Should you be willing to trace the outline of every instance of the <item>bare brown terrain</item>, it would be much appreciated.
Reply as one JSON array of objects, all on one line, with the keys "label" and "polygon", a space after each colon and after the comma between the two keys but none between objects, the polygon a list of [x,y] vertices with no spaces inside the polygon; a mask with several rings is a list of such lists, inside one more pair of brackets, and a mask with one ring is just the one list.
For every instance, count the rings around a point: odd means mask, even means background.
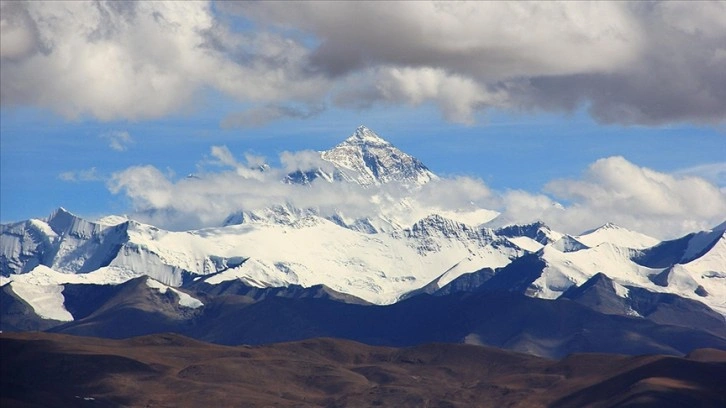
[{"label": "bare brown terrain", "polygon": [[726,407],[726,351],[699,349],[684,358],[655,355],[633,357],[609,354],[574,354],[559,361],[487,347],[458,344],[428,344],[406,348],[376,347],[350,341],[324,338],[260,346],[225,346],[205,343],[174,334],[158,334],[122,340],[113,340],[55,334],[25,332],[0,335],[0,402],[3,407],[311,407],[576,407],[593,406]]}]

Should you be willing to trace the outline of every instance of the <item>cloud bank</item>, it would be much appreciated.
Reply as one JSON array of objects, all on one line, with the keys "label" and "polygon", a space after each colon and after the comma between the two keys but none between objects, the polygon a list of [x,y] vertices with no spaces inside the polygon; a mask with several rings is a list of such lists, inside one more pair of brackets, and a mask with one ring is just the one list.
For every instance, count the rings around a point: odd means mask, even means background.
[{"label": "cloud bank", "polygon": [[377,217],[384,213],[399,220],[406,226],[436,211],[453,212],[483,208],[500,212],[498,224],[544,221],[556,230],[574,234],[611,222],[661,238],[673,238],[696,230],[707,229],[723,222],[726,211],[726,192],[700,177],[666,174],[636,165],[619,156],[601,159],[590,165],[581,178],[554,180],[548,184],[543,193],[535,194],[522,191],[492,191],[480,180],[467,177],[442,178],[428,183],[420,190],[412,192],[395,183],[365,188],[353,183],[331,183],[318,179],[308,186],[282,183],[283,175],[296,170],[311,170],[323,165],[316,151],[284,152],[281,156],[282,168],[260,167],[260,157],[249,156],[244,162],[237,160],[225,146],[212,147],[211,157],[201,165],[199,175],[176,180],[152,166],[136,166],[114,174],[107,183],[111,193],[124,195],[130,202],[136,219],[170,229],[189,229],[220,225],[229,214],[242,210],[256,210],[275,205],[289,204],[299,208],[315,208],[323,217],[341,213],[350,218]]},{"label": "cloud bank", "polygon": [[636,165],[619,156],[599,159],[589,166],[580,179],[553,180],[545,186],[545,194],[533,195],[523,192],[505,194],[506,215],[511,219],[536,218],[544,220],[553,226],[568,232],[578,232],[611,222],[661,238],[672,238],[692,231],[708,229],[726,220],[726,191],[700,177],[666,174]]},{"label": "cloud bank", "polygon": [[223,126],[259,126],[278,119],[312,117],[329,105],[358,110],[379,104],[436,104],[446,119],[466,123],[474,121],[477,114],[491,108],[525,111],[571,111],[585,105],[594,118],[603,123],[656,125],[676,122],[723,123],[726,117],[726,27],[726,2],[387,2],[216,2],[98,2],[91,3],[69,2],[2,2],[0,97],[3,106],[28,105],[47,107],[69,118],[89,116],[102,120],[155,118],[193,108],[199,94],[210,89],[254,107],[223,119]]}]

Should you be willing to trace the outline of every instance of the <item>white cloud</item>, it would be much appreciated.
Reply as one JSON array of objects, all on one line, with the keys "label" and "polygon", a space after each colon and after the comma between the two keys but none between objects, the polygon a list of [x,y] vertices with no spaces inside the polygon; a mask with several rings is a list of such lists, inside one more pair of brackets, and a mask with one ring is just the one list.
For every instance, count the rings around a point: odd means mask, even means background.
[{"label": "white cloud", "polygon": [[212,158],[206,161],[207,164],[224,167],[232,167],[239,177],[261,180],[266,176],[263,172],[265,164],[264,158],[249,154],[245,154],[245,159],[248,163],[242,163],[237,160],[229,149],[225,146],[211,146],[211,153]]},{"label": "white cloud", "polygon": [[[157,118],[194,107],[197,94],[212,89],[253,107],[222,119],[223,126],[260,126],[271,121],[315,116],[331,101],[339,106],[359,108],[379,103],[416,104],[432,101],[449,121],[470,123],[477,112],[491,108],[561,111],[588,105],[593,116],[602,122],[652,124],[679,122],[722,123],[726,117],[726,82],[722,73],[726,55],[726,2],[546,2],[322,2],[218,2],[212,7],[206,2],[2,2],[0,96],[3,105],[32,105],[50,108],[71,119],[88,115],[101,120]],[[254,23],[254,31],[239,30],[240,20]]]},{"label": "white cloud", "polygon": [[322,159],[319,152],[311,150],[302,150],[304,151],[293,152],[285,151],[280,154],[280,161],[283,168],[286,173],[294,172],[298,170],[303,171],[322,169],[329,172],[335,170],[331,163]]},{"label": "white cloud", "polygon": [[242,165],[236,160],[231,152],[226,146],[211,146],[211,155],[217,162],[212,162],[223,166],[227,166],[236,168]]},{"label": "white cloud", "polygon": [[108,141],[110,148],[116,151],[122,152],[127,150],[130,145],[134,143],[134,140],[131,136],[127,131],[117,131],[111,131],[101,134],[99,137]]},{"label": "white cloud", "polygon": [[198,177],[176,180],[151,166],[133,167],[113,175],[108,185],[112,193],[126,195],[130,200],[140,220],[167,228],[182,229],[219,225],[230,213],[241,210],[254,210],[281,204],[290,204],[300,208],[315,208],[323,215],[332,215],[339,211],[349,217],[378,217],[382,209],[406,223],[412,223],[436,210],[455,211],[483,208],[501,212],[497,223],[525,223],[543,220],[557,230],[573,234],[610,222],[660,238],[671,238],[695,231],[712,227],[724,221],[726,210],[726,192],[702,178],[667,174],[638,166],[621,157],[612,157],[601,159],[590,165],[581,178],[556,180],[547,184],[544,193],[534,194],[520,190],[492,191],[480,180],[465,177],[443,178],[431,182],[413,193],[394,183],[377,187],[364,188],[353,183],[331,183],[317,181],[308,186],[282,183],[283,175],[298,169],[307,170],[330,164],[322,163],[317,152],[307,151],[281,154],[282,168],[268,168],[264,171],[256,170],[259,157],[242,164],[225,147],[213,147],[212,154],[217,160],[213,169],[202,169]]},{"label": "white cloud", "polygon": [[184,202],[177,202],[173,196],[172,191],[174,184],[160,171],[153,166],[148,165],[146,166],[135,166],[114,174],[108,182],[109,189],[112,193],[116,194],[122,191],[131,199],[137,209],[146,209],[151,210],[164,209],[169,207],[173,204],[180,205],[184,205]]},{"label": "white cloud", "polygon": [[469,208],[473,206],[479,207],[489,205],[496,196],[481,180],[462,176],[456,176],[449,178],[440,178],[429,182],[413,194],[415,202],[420,203],[423,207],[432,208],[440,208],[446,210],[457,210]]},{"label": "white cloud", "polygon": [[[257,21],[264,21],[292,32],[299,30],[314,35],[320,42],[311,51],[311,66],[334,78],[344,78],[335,99],[345,106],[367,106],[377,101],[417,103],[434,101],[449,120],[470,122],[473,111],[494,107],[517,109],[572,110],[587,103],[596,119],[604,122],[655,124],[683,121],[714,123],[723,122],[726,115],[726,83],[721,73],[726,49],[726,31],[721,23],[726,19],[726,5],[722,2],[677,3],[673,2],[638,3],[616,2],[394,2],[383,7],[375,2],[358,3],[300,2],[292,4],[271,2],[223,4],[225,8]],[[349,84],[356,84],[357,92],[351,92]]]},{"label": "white cloud", "polygon": [[2,66],[0,92],[3,105],[36,105],[53,109],[69,119],[89,115],[104,121],[122,119],[140,120],[159,117],[185,109],[193,105],[195,95],[206,87],[218,90],[245,101],[261,102],[308,98],[320,95],[320,85],[314,77],[303,73],[300,59],[304,58],[305,50],[297,42],[267,33],[236,34],[229,31],[216,20],[207,2],[2,2]]},{"label": "white cloud", "polygon": [[[353,183],[330,183],[318,180],[307,186],[283,183],[282,179],[287,173],[297,170],[323,169],[332,170],[331,164],[320,159],[319,153],[311,151],[283,152],[280,156],[281,168],[266,168],[263,172],[250,165],[259,163],[259,158],[253,157],[245,164],[240,163],[226,147],[214,146],[211,155],[216,161],[205,160],[195,177],[175,180],[152,166],[137,166],[113,174],[108,183],[109,190],[115,194],[123,194],[129,198],[137,219],[170,229],[184,229],[218,225],[231,213],[241,210],[256,210],[274,205],[291,204],[299,208],[316,208],[321,215],[330,216],[341,210],[348,218],[377,217],[382,207],[390,208],[392,213],[396,212],[401,199],[407,195],[402,187],[394,184],[377,187],[366,188]],[[490,192],[480,181],[463,178],[448,180],[439,180],[420,191],[417,199],[426,207],[449,208],[471,207],[471,203],[489,196]],[[400,208],[400,216],[412,223],[418,219],[409,219],[412,212],[422,217],[430,214],[424,210],[407,208]]]},{"label": "white cloud", "polygon": [[527,203],[537,201],[543,204],[539,212],[542,219],[563,230],[575,233],[606,223],[611,222],[658,237],[673,237],[700,229],[707,229],[723,222],[726,215],[726,193],[702,178],[667,174],[633,164],[622,157],[603,158],[590,165],[581,179],[554,180],[546,185],[545,190],[556,199],[569,203],[563,208],[548,208],[542,197],[522,193],[519,201]]},{"label": "white cloud", "polygon": [[726,188],[726,162],[719,163],[710,163],[691,167],[678,170],[675,174],[681,176],[693,176],[702,178],[714,184],[723,188]]},{"label": "white cloud", "polygon": [[476,81],[469,77],[457,74],[447,73],[444,69],[427,67],[419,68],[406,68],[388,67],[377,70],[374,74],[375,92],[371,95],[370,84],[364,83],[357,88],[348,89],[337,99],[344,105],[351,100],[357,101],[362,98],[371,97],[387,102],[404,103],[415,105],[419,105],[428,101],[435,101],[446,119],[453,122],[469,124],[473,123],[473,116],[475,109],[482,106],[493,107],[508,107],[507,96],[496,90],[490,91]]}]

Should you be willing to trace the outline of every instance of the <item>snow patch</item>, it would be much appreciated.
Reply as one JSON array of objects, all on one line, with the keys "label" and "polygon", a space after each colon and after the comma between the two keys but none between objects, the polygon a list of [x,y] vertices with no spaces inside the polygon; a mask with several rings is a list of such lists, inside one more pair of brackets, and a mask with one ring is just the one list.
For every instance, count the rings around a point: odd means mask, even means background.
[{"label": "snow patch", "polygon": [[66,309],[64,305],[65,298],[62,293],[64,287],[60,285],[49,284],[41,285],[30,283],[16,281],[9,284],[14,293],[30,305],[37,315],[45,319],[49,319],[66,322],[74,320],[73,316]]},{"label": "snow patch", "polygon": [[629,294],[629,290],[626,286],[621,285],[614,281],[612,281],[612,285],[616,295],[622,298],[628,298]]},{"label": "snow patch", "polygon": [[537,252],[545,246],[531,238],[522,236],[523,237],[515,237],[507,238],[509,241],[521,248],[530,252]]},{"label": "snow patch", "polygon": [[204,306],[202,302],[186,293],[173,288],[167,286],[151,278],[147,278],[146,283],[148,287],[158,290],[161,294],[165,294],[169,290],[175,293],[179,298],[178,304],[183,307],[195,309]]}]

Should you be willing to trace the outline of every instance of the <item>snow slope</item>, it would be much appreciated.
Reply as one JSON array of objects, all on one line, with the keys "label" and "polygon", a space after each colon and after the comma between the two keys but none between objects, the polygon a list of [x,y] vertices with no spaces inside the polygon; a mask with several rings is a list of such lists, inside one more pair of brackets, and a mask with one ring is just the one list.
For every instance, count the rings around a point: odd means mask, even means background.
[{"label": "snow slope", "polygon": [[649,287],[653,285],[648,277],[660,272],[660,269],[652,269],[639,265],[631,260],[634,250],[607,243],[604,243],[593,248],[589,248],[571,252],[565,252],[559,249],[554,245],[548,245],[542,249],[541,256],[546,265],[540,278],[532,283],[532,296],[551,299],[557,298],[572,285],[580,285],[599,272],[603,272],[617,283],[643,287]]},{"label": "snow slope", "polygon": [[[649,259],[650,266],[639,263],[641,251],[631,248],[626,248],[610,243],[603,243],[591,248],[582,249],[572,252],[564,252],[557,248],[556,244],[545,246],[539,254],[546,265],[540,277],[534,281],[530,288],[532,296],[546,298],[557,298],[572,285],[580,285],[600,271],[620,285],[641,287],[656,292],[671,293],[702,302],[726,316],[726,239],[723,231],[706,231],[687,236],[690,240],[682,245],[687,245],[686,254],[682,258],[685,262],[678,261],[666,264]],[[633,234],[629,231],[620,229],[622,236],[616,236],[612,229],[607,233],[616,242],[638,243],[632,240]],[[696,259],[692,259],[694,252],[699,254]],[[703,236],[710,237],[711,241],[706,240]],[[696,245],[699,249],[693,250]]]},{"label": "snow slope", "polygon": [[176,294],[179,298],[178,304],[183,307],[194,309],[200,308],[205,305],[201,301],[191,296],[186,293],[176,289],[170,287],[150,278],[147,278],[146,283],[148,287],[158,290],[161,294],[165,294],[169,290]]},{"label": "snow slope", "polygon": [[[653,291],[672,293],[703,302],[726,315],[726,239],[723,231],[704,231],[664,245],[681,248],[677,262],[652,267],[639,263],[643,253],[649,253],[648,262],[658,264],[653,258],[663,250],[641,250],[605,243],[593,247],[573,246],[574,238],[553,232],[548,236],[538,236],[539,226],[520,236],[501,236],[491,229],[470,226],[438,215],[430,215],[409,227],[386,233],[358,232],[316,215],[306,215],[293,224],[250,223],[182,232],[172,232],[131,221],[112,226],[90,223],[63,211],[66,223],[56,223],[57,212],[46,221],[37,220],[6,226],[1,237],[4,261],[0,285],[10,284],[14,292],[33,306],[39,315],[58,320],[68,320],[59,286],[68,283],[117,284],[145,274],[167,286],[179,287],[186,279],[202,278],[211,285],[238,278],[256,287],[276,287],[294,284],[306,287],[321,284],[376,304],[390,303],[436,279],[441,287],[464,274],[486,268],[501,268],[522,255],[534,252],[534,243],[542,247],[535,252],[546,263],[541,275],[529,286],[529,296],[554,299],[573,285],[580,285],[601,271],[620,285],[642,287]],[[95,270],[86,270],[92,259],[99,259],[99,253],[114,255]],[[525,239],[530,246],[515,244]],[[189,307],[197,303],[187,298]],[[617,243],[626,240],[615,236]]]},{"label": "snow slope", "polygon": [[[69,283],[84,280],[90,282],[113,282],[144,274],[166,285],[180,286],[187,277],[215,274],[213,282],[242,278],[258,286],[284,286],[298,284],[307,287],[320,284],[374,303],[392,303],[403,294],[421,286],[463,260],[473,268],[467,272],[485,267],[502,267],[525,251],[493,236],[489,232],[437,216],[426,217],[409,228],[389,233],[369,234],[341,227],[332,221],[310,214],[292,225],[272,223],[252,223],[184,232],[172,232],[131,221],[122,224],[125,240],[116,240],[115,256],[96,270],[87,272],[76,266],[86,263],[90,249],[94,244],[97,251],[105,251],[105,245],[96,242],[96,235],[89,233],[85,240],[73,238],[72,243],[87,251],[73,251],[64,239],[57,240],[54,245],[69,249],[62,259],[66,265],[51,257],[47,268],[27,270],[24,264],[6,274],[5,281],[30,280],[51,284]],[[43,252],[32,255],[39,259],[46,256]],[[21,242],[11,236],[10,242]]]},{"label": "snow slope", "polygon": [[611,223],[608,223],[598,228],[584,233],[574,238],[580,242],[590,247],[594,247],[604,243],[608,243],[627,248],[640,249],[651,247],[659,243],[661,241],[647,235],[629,230]]}]

